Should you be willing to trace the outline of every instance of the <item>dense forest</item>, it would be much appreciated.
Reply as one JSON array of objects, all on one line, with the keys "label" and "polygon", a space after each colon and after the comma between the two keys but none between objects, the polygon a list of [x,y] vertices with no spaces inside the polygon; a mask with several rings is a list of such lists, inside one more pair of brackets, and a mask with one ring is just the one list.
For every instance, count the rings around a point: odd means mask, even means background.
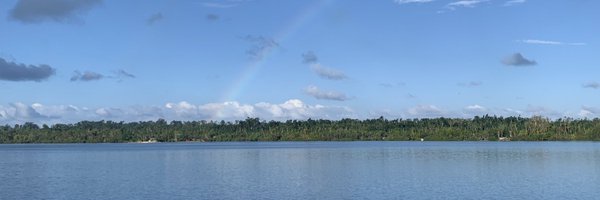
[{"label": "dense forest", "polygon": [[257,118],[248,118],[244,120],[232,122],[220,121],[174,121],[168,122],[162,119],[155,121],[132,122],[94,121],[83,121],[73,124],[38,125],[30,122],[12,126],[8,125],[0,126],[0,143],[105,143],[136,142],[154,140],[161,142],[196,141],[210,142],[217,141],[311,141],[398,140],[402,141],[419,140],[456,141],[468,140],[473,141],[485,140],[496,141],[501,138],[516,141],[524,140],[529,141],[556,140],[600,140],[600,119],[580,119],[564,118],[553,120],[538,116],[528,118],[518,117],[500,117],[487,115],[481,117],[477,116],[471,119],[454,118],[412,119],[398,119],[390,120],[383,118],[361,120],[353,119],[329,120],[320,119],[316,120],[261,121]]}]

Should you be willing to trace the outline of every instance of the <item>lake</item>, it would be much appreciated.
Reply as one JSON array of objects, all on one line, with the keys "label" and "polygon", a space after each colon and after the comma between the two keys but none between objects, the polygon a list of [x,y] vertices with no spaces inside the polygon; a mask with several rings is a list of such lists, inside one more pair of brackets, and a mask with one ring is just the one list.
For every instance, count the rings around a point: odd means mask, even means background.
[{"label": "lake", "polygon": [[0,145],[0,199],[592,199],[597,198],[600,190],[600,143],[588,142],[259,142],[239,143],[230,143],[78,144],[32,144]]}]

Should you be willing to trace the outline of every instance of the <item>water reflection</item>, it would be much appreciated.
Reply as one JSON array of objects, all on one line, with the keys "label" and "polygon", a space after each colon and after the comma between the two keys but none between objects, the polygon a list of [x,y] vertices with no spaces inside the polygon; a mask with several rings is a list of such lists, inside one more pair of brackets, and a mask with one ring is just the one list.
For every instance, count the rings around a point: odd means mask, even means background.
[{"label": "water reflection", "polygon": [[559,142],[530,143],[524,142],[497,143],[493,142],[317,142],[311,143],[301,142],[297,143],[201,143],[140,144],[37,145],[0,145],[0,189],[3,199],[221,199],[478,199],[486,198],[513,199],[592,199],[600,188],[600,144],[588,142],[563,143]]}]

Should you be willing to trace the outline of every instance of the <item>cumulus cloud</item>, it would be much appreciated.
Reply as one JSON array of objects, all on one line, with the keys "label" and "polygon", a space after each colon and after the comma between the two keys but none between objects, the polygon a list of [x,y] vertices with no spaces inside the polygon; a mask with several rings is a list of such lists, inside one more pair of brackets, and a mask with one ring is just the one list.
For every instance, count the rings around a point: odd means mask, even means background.
[{"label": "cumulus cloud", "polygon": [[513,66],[530,66],[535,65],[538,63],[534,60],[531,60],[526,58],[522,55],[519,53],[515,53],[511,55],[506,57],[502,60],[502,62],[504,65]]},{"label": "cumulus cloud", "polygon": [[122,110],[118,108],[103,107],[103,108],[96,109],[95,113],[105,119],[116,117],[123,116],[123,110]]},{"label": "cumulus cloud", "polygon": [[326,106],[317,104],[315,105],[308,105],[297,99],[291,99],[281,104],[259,103],[254,106],[257,108],[258,113],[265,112],[267,113],[262,115],[270,116],[276,119],[303,119],[312,118],[335,119],[353,117],[354,115],[354,111],[348,107],[334,106]]},{"label": "cumulus cloud", "polygon": [[399,4],[403,4],[418,3],[426,3],[434,1],[435,0],[394,0],[395,3]]},{"label": "cumulus cloud", "polygon": [[340,92],[332,91],[323,91],[317,87],[315,86],[309,86],[304,90],[306,94],[311,96],[317,99],[327,100],[344,101],[351,99],[345,95],[347,94],[345,94]]},{"label": "cumulus cloud", "polygon": [[302,54],[302,63],[307,64],[314,64],[318,63],[318,58],[314,52],[312,51],[308,51]]},{"label": "cumulus cloud", "polygon": [[43,105],[39,103],[33,103],[35,104],[31,104],[31,108],[32,108],[38,113],[43,116],[51,117],[52,118],[58,118],[65,115],[75,113],[81,110],[81,109],[76,106],[72,105],[67,105],[49,106]]},{"label": "cumulus cloud", "polygon": [[508,0],[510,1],[506,1],[504,5],[505,6],[512,6],[517,4],[521,4],[526,2],[526,0]]},{"label": "cumulus cloud", "polygon": [[46,21],[63,22],[78,20],[77,16],[84,13],[102,2],[102,0],[18,0],[14,7],[9,12],[9,18],[25,23],[38,23]]},{"label": "cumulus cloud", "polygon": [[130,122],[133,121],[142,121],[155,120],[163,118],[176,119],[171,116],[164,115],[164,111],[162,107],[156,106],[130,106],[126,107],[104,107],[98,108],[94,110],[90,109],[83,111],[78,112],[78,118],[83,118],[91,120],[103,120],[126,121]]},{"label": "cumulus cloud", "polygon": [[347,77],[343,72],[332,68],[326,67],[318,63],[311,65],[311,68],[319,77],[331,80],[342,80],[347,78]]},{"label": "cumulus cloud", "polygon": [[469,116],[477,116],[487,114],[488,110],[488,109],[480,105],[476,104],[467,106],[463,109],[463,113]]},{"label": "cumulus cloud", "polygon": [[48,116],[45,116],[36,111],[33,106],[29,106],[25,104],[19,102],[11,104],[11,105],[14,109],[14,117],[20,119],[34,119],[45,118]]},{"label": "cumulus cloud", "polygon": [[600,84],[596,82],[588,82],[590,83],[586,83],[582,85],[583,88],[598,89],[600,88]]},{"label": "cumulus cloud", "polygon": [[251,105],[241,104],[239,102],[231,101],[230,102],[216,103],[211,103],[202,105],[198,107],[201,113],[211,119],[215,119],[232,118],[241,119],[249,117],[255,117],[255,107]]},{"label": "cumulus cloud", "polygon": [[466,87],[477,87],[483,85],[483,82],[481,81],[471,81],[469,82],[462,82],[458,83],[459,86]]},{"label": "cumulus cloud", "polygon": [[48,120],[54,118],[54,117],[47,115],[43,114],[38,111],[41,104],[37,104],[27,105],[20,102],[15,102],[17,103],[12,103],[8,106],[4,106],[0,105],[0,123],[14,123],[35,122],[44,120]]},{"label": "cumulus cloud", "polygon": [[580,110],[579,115],[580,117],[587,118],[598,117],[600,114],[600,108],[587,106],[582,106]]},{"label": "cumulus cloud", "polygon": [[315,105],[308,105],[297,99],[291,99],[283,103],[277,104],[262,102],[254,104],[244,104],[234,101],[215,103],[211,103],[200,105],[194,105],[184,101],[179,103],[167,103],[165,106],[166,109],[172,112],[178,117],[182,117],[188,119],[235,120],[250,117],[258,117],[263,119],[272,120],[301,119],[316,118],[332,119],[355,116],[352,109],[346,107]]},{"label": "cumulus cloud", "polygon": [[9,62],[0,57],[0,80],[13,81],[35,81],[37,82],[48,79],[51,76],[55,74],[55,69],[48,65],[43,64],[39,65],[26,65],[21,63]]},{"label": "cumulus cloud", "polygon": [[163,13],[157,13],[150,15],[146,20],[147,25],[152,25],[159,21],[160,21],[165,17],[161,14]]},{"label": "cumulus cloud", "polygon": [[355,118],[357,117],[352,109],[340,106],[310,105],[303,102],[297,99],[292,99],[278,104],[263,102],[252,104],[243,104],[235,101],[210,103],[197,105],[184,101],[177,103],[168,103],[161,107],[155,106],[104,107],[94,108],[79,107],[72,105],[45,105],[38,103],[28,105],[19,102],[10,104],[7,106],[0,105],[0,124],[11,124],[28,122],[52,124],[61,123],[75,123],[84,120],[96,121],[101,120],[126,121],[126,122],[156,120],[161,118],[169,120],[242,120],[248,117],[258,117],[262,119],[269,120],[305,119],[312,118],[326,119]]},{"label": "cumulus cloud", "polygon": [[220,19],[220,16],[215,14],[208,14],[205,16],[206,20],[212,21],[216,21]]},{"label": "cumulus cloud", "polygon": [[248,35],[244,37],[241,38],[244,40],[251,43],[252,44],[250,48],[246,50],[246,54],[252,59],[257,60],[262,60],[267,53],[271,51],[275,48],[279,47],[279,45],[274,39],[262,36],[258,36]]},{"label": "cumulus cloud", "polygon": [[185,101],[181,101],[183,102],[175,103],[168,103],[164,106],[168,109],[171,110],[176,114],[179,116],[186,117],[190,117],[197,116],[199,113],[198,107]]},{"label": "cumulus cloud", "polygon": [[585,43],[577,43],[563,42],[555,41],[543,40],[531,39],[528,39],[524,40],[517,40],[520,42],[528,44],[543,45],[572,45],[577,46],[588,45]]},{"label": "cumulus cloud", "polygon": [[19,102],[15,103],[12,103],[7,106],[0,105],[0,124],[11,124],[28,122],[52,124],[59,123],[73,123],[85,120],[105,120],[128,121],[139,121],[156,120],[164,117],[162,108],[154,106],[134,106],[121,108],[109,107],[102,107],[94,109],[90,109],[86,107],[80,107],[72,105],[45,105],[38,103],[34,103],[29,105]]}]

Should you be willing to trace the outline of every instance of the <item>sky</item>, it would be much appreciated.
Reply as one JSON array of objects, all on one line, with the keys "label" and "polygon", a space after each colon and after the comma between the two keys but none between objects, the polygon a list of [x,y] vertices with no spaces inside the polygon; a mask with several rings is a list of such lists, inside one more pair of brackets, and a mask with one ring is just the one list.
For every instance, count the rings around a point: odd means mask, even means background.
[{"label": "sky", "polygon": [[0,125],[29,122],[53,124],[58,123],[72,123],[85,120],[140,121],[163,119],[169,120],[242,120],[249,117],[258,117],[265,120],[367,118],[420,118],[447,117],[470,118],[477,115],[520,116],[527,117],[537,115],[553,118],[594,118],[600,116],[600,27],[595,19],[600,19],[600,1],[590,0],[335,0],[315,0],[297,1],[263,0],[2,0],[0,8]]}]

